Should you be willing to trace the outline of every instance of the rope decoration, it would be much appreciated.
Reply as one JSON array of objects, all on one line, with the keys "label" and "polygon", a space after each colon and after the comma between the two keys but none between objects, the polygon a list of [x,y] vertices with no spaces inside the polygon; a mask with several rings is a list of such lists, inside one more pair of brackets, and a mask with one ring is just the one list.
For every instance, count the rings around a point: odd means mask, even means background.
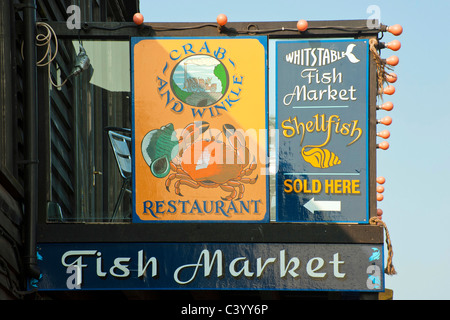
[{"label": "rope decoration", "polygon": [[[65,85],[68,80],[70,76],[68,77],[59,85],[54,83],[51,76],[51,64],[55,59],[58,53],[58,40],[55,32],[52,27],[48,24],[44,22],[37,22],[36,25],[37,27],[41,27],[45,29],[47,33],[37,33],[36,38],[36,47],[46,47],[46,51],[42,58],[35,63],[39,67],[48,67],[48,76],[49,80],[54,87],[59,88]],[[54,37],[55,45],[55,51],[56,52],[52,53],[51,41]],[[24,44],[22,41],[21,48],[21,52],[22,60],[24,57],[23,48]]]},{"label": "rope decoration", "polygon": [[393,251],[389,233],[386,224],[381,220],[377,217],[374,217],[370,218],[369,223],[372,225],[382,225],[385,231],[386,237],[386,242],[388,251],[387,264],[386,268],[385,269],[385,273],[389,275],[393,275],[397,274],[392,262],[393,255]]},{"label": "rope decoration", "polygon": [[381,58],[379,53],[377,49],[378,45],[378,40],[374,38],[373,38],[369,40],[369,46],[371,53],[372,51],[374,61],[375,61],[377,72],[377,95],[381,98],[382,98],[383,90],[383,86],[386,81],[386,75],[389,73],[385,71],[387,70],[385,69],[392,71],[393,69],[385,63],[387,62]]}]

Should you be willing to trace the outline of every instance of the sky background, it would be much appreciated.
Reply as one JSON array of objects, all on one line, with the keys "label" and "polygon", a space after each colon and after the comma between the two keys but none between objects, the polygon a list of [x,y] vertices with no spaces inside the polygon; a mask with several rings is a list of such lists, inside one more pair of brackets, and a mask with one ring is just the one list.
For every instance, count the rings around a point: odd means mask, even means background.
[{"label": "sky background", "polygon": [[377,206],[384,210],[383,219],[388,228],[394,252],[393,261],[398,275],[385,276],[385,287],[394,291],[394,299],[450,299],[450,278],[448,274],[450,270],[450,210],[449,206],[450,174],[449,166],[450,158],[448,135],[450,128],[450,61],[450,44],[446,30],[450,8],[450,0],[431,0],[349,1],[326,0],[308,1],[288,0],[278,1],[268,0],[188,1],[182,0],[156,1],[140,0],[140,6],[145,22],[215,22],[218,14],[225,13],[229,22],[238,22],[318,20],[348,20],[369,18],[373,12],[366,12],[369,5],[376,5],[380,8],[381,22],[386,25],[402,24],[404,31],[398,38],[386,32],[382,41],[400,40],[403,46],[399,51],[383,50],[382,58],[386,58],[394,54],[399,57],[401,63],[393,69],[399,79],[394,85],[397,92],[384,100],[394,102],[394,111],[377,111],[378,119],[389,114],[394,122],[387,128],[391,133],[389,151],[377,150],[377,174],[386,177],[384,200]]}]

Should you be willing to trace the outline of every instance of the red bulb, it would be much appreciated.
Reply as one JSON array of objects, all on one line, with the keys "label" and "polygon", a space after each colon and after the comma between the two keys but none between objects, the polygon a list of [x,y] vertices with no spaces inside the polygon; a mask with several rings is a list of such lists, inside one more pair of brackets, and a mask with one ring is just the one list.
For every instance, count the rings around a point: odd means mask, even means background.
[{"label": "red bulb", "polygon": [[377,216],[381,217],[379,218],[381,219],[382,214],[383,216],[383,210],[378,208],[377,211]]},{"label": "red bulb", "polygon": [[297,23],[297,29],[301,32],[306,31],[308,27],[308,22],[305,20],[299,20]]},{"label": "red bulb", "polygon": [[396,74],[392,72],[393,73],[387,73],[385,77],[387,82],[391,83],[395,83],[397,80],[398,79],[397,74]]},{"label": "red bulb", "polygon": [[217,22],[220,26],[224,26],[227,22],[227,16],[224,14],[219,14],[217,17]]},{"label": "red bulb", "polygon": [[395,87],[391,85],[389,85],[385,87],[383,91],[384,94],[391,95],[395,93]]},{"label": "red bulb", "polygon": [[394,40],[390,42],[385,45],[385,46],[391,50],[396,51],[398,51],[401,47],[401,42],[398,40]]},{"label": "red bulb", "polygon": [[390,132],[388,130],[384,130],[382,131],[378,133],[377,132],[377,136],[382,137],[380,138],[386,139],[390,137]]},{"label": "red bulb", "polygon": [[398,24],[395,24],[395,25],[387,27],[387,31],[396,36],[398,36],[402,34],[403,30],[402,26]]},{"label": "red bulb", "polygon": [[395,66],[399,63],[399,59],[396,55],[392,56],[386,59],[386,62],[388,65]]},{"label": "red bulb", "polygon": [[142,25],[143,21],[144,23],[144,18],[142,14],[140,13],[135,13],[133,16],[133,22],[137,25]]},{"label": "red bulb", "polygon": [[377,145],[377,148],[384,150],[387,150],[389,147],[389,143],[387,141],[383,141]]}]

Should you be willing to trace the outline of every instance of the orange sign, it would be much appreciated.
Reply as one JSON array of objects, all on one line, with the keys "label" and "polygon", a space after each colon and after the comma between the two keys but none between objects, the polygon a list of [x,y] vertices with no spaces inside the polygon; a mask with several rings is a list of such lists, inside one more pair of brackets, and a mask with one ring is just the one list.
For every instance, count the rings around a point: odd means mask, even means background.
[{"label": "orange sign", "polygon": [[266,51],[267,38],[263,37],[240,38],[132,38],[133,126],[133,166],[134,222],[191,221],[267,221],[269,213],[267,199],[268,188],[267,165],[267,142]]}]

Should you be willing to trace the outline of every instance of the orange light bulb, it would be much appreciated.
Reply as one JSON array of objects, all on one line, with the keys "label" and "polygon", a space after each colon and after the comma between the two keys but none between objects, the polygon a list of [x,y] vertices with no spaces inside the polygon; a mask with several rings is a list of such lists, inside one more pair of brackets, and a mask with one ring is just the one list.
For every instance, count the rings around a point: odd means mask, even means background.
[{"label": "orange light bulb", "polygon": [[307,30],[308,26],[308,22],[305,20],[299,20],[297,23],[297,29],[301,32],[303,32]]},{"label": "orange light bulb", "polygon": [[219,14],[216,19],[218,24],[223,27],[227,22],[227,16],[224,14]]},{"label": "orange light bulb", "polygon": [[402,34],[403,30],[402,26],[400,24],[396,24],[392,26],[388,26],[386,30],[392,34],[396,36],[398,36]]},{"label": "orange light bulb", "polygon": [[380,138],[386,139],[390,137],[390,132],[388,130],[384,130],[382,131],[378,133],[377,132],[377,136],[382,137]]},{"label": "orange light bulb", "polygon": [[390,111],[392,110],[394,106],[392,102],[385,102],[387,103],[383,103],[381,106],[377,106],[378,111],[379,110],[381,109],[386,111]]},{"label": "orange light bulb", "polygon": [[396,55],[390,57],[385,60],[387,64],[391,66],[395,66],[399,63],[399,59]]},{"label": "orange light bulb", "polygon": [[383,201],[384,197],[382,194],[377,193],[377,201]]},{"label": "orange light bulb", "polygon": [[383,91],[384,94],[391,95],[395,93],[395,87],[391,85],[389,85],[385,87]]},{"label": "orange light bulb", "polygon": [[386,125],[390,125],[392,122],[392,118],[388,116],[386,116],[381,119],[377,121],[380,123]]},{"label": "orange light bulb", "polygon": [[133,22],[137,25],[142,25],[143,21],[144,23],[144,18],[142,14],[140,13],[135,13],[133,16]]},{"label": "orange light bulb", "polygon": [[376,178],[376,182],[379,184],[384,184],[386,180],[383,176],[378,177]]},{"label": "orange light bulb", "polygon": [[384,150],[387,150],[389,147],[389,143],[387,141],[384,141],[380,142],[378,145],[377,143],[377,148]]},{"label": "orange light bulb", "polygon": [[393,51],[398,51],[401,47],[401,42],[398,40],[394,40],[384,45],[387,47],[387,48]]},{"label": "orange light bulb", "polygon": [[392,72],[393,73],[387,73],[385,76],[387,82],[391,83],[395,83],[397,80],[398,79],[397,74]]},{"label": "orange light bulb", "polygon": [[377,190],[378,193],[383,193],[385,189],[384,188],[383,186],[377,186],[376,190]]}]

